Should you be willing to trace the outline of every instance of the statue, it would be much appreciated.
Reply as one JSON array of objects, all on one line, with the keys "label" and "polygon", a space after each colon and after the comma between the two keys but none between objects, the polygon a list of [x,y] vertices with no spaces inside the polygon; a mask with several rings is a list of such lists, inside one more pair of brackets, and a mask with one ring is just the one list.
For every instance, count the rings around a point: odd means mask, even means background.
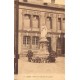
[{"label": "statue", "polygon": [[41,37],[40,35],[41,39],[39,40],[40,48],[41,49],[39,49],[37,54],[35,56],[40,58],[42,60],[40,61],[45,61],[48,56],[49,56],[48,47],[48,41],[46,37],[47,37],[47,28],[44,24],[42,27],[41,25]]},{"label": "statue", "polygon": [[47,32],[47,27],[45,25],[41,27],[41,38],[46,38]]}]

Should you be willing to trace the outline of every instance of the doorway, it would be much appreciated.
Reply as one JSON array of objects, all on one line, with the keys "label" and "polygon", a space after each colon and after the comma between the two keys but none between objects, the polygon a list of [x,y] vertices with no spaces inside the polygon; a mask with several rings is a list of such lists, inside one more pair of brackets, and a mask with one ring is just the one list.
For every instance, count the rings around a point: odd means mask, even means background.
[{"label": "doorway", "polygon": [[51,37],[47,37],[48,43],[48,50],[50,54],[51,49],[52,51],[51,44]]},{"label": "doorway", "polygon": [[61,37],[57,39],[57,55],[60,56],[64,56],[65,54],[65,38],[63,37]]}]

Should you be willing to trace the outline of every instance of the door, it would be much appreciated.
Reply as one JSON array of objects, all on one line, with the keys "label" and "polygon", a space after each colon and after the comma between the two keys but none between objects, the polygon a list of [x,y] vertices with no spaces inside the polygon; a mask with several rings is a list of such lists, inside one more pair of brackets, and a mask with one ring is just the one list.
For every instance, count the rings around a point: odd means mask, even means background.
[{"label": "door", "polygon": [[62,56],[64,56],[65,52],[65,38],[63,37],[59,38],[57,40],[57,55]]},{"label": "door", "polygon": [[48,43],[48,51],[50,52],[52,50],[51,45],[51,37],[47,37]]},{"label": "door", "polygon": [[65,38],[63,36],[61,41],[62,43],[62,54],[65,55]]}]

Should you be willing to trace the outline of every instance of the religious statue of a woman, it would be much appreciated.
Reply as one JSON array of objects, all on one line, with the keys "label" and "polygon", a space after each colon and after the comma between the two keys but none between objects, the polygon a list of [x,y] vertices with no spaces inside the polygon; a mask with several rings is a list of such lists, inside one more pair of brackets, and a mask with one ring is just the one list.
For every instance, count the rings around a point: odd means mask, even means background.
[{"label": "religious statue of a woman", "polygon": [[46,38],[47,32],[47,28],[44,24],[44,26],[41,26],[41,38]]}]

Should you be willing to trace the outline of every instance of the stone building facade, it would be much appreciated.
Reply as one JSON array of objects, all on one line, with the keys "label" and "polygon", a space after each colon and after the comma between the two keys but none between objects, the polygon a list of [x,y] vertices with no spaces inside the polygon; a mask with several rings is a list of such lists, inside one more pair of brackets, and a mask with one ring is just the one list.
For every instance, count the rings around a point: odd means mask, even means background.
[{"label": "stone building facade", "polygon": [[47,38],[49,42],[48,50],[50,51],[51,49],[56,52],[56,54],[60,56],[60,55],[64,55],[65,53],[65,9],[64,5],[61,5],[55,4],[55,0],[51,0],[51,4],[50,2],[45,2],[42,0],[19,0],[18,5],[19,5],[18,9],[19,7],[18,11],[19,9],[18,14],[18,53],[20,56],[24,56],[26,55],[28,50],[31,50],[35,53],[33,54],[37,53],[37,52],[39,49],[39,44],[40,34],[41,26],[46,25],[46,26],[48,30]]}]

